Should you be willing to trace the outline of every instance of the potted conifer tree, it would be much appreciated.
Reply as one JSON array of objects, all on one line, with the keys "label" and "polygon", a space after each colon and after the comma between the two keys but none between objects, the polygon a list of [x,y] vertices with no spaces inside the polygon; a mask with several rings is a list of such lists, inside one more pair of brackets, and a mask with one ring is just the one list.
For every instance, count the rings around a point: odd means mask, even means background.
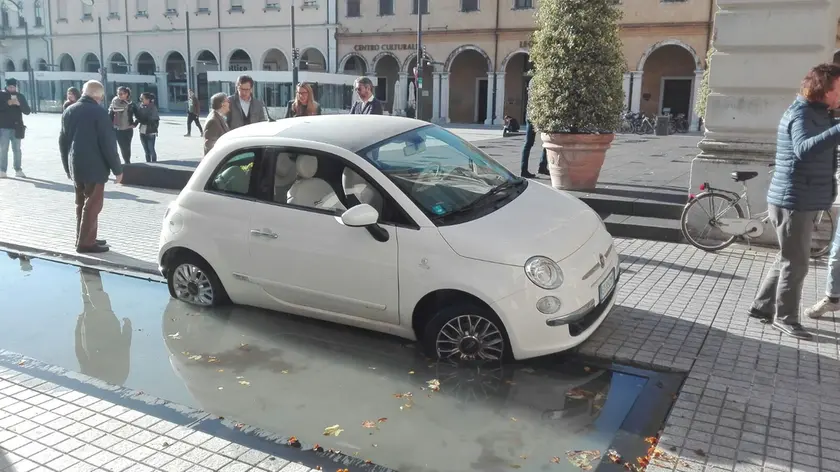
[{"label": "potted conifer tree", "polygon": [[620,122],[624,99],[622,84],[626,67],[622,52],[618,22],[622,15],[616,0],[541,0],[536,15],[536,29],[530,51],[530,58],[534,66],[528,109],[529,119],[540,133],[548,157],[552,186],[558,189],[592,189],[596,185],[606,154],[614,138],[614,132]]}]

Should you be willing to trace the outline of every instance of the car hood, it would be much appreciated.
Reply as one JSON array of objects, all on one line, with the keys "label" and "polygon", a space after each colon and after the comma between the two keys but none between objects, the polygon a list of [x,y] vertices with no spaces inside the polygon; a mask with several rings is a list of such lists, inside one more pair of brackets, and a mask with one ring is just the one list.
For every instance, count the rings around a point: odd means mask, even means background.
[{"label": "car hood", "polygon": [[603,222],[597,213],[579,199],[566,192],[556,190],[543,184],[531,181],[523,192],[511,202],[499,209],[478,219],[461,224],[439,227],[440,234],[458,255],[464,257],[496,263],[521,266],[532,256],[540,255],[559,261],[569,256],[586,243],[599,228],[603,228]]}]

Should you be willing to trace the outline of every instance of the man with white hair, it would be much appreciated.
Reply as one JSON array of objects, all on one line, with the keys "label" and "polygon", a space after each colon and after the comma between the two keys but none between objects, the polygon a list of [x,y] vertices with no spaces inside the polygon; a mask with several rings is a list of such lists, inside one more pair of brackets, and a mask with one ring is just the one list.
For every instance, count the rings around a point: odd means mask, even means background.
[{"label": "man with white hair", "polygon": [[68,178],[74,181],[77,224],[76,229],[76,250],[80,253],[103,253],[109,250],[105,240],[97,239],[98,217],[104,203],[104,186],[112,172],[119,184],[122,179],[122,167],[117,150],[116,134],[108,112],[100,105],[105,97],[105,88],[99,81],[91,80],[84,84],[81,98],[63,112],[59,144],[63,165]]}]

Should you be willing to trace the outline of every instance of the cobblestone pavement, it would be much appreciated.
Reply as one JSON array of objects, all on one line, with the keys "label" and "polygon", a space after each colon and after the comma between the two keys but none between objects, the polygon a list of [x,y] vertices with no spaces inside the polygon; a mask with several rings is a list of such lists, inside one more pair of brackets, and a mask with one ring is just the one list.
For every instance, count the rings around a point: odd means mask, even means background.
[{"label": "cobblestone pavement", "polygon": [[[363,461],[329,453],[319,454],[289,447],[287,438],[263,437],[241,431],[235,426],[219,426],[223,421],[199,411],[166,405],[139,392],[124,391],[113,392],[47,372],[55,382],[39,378],[43,371],[30,368],[27,360],[20,360],[27,367],[19,369],[0,367],[0,470],[11,472],[49,471],[60,472],[148,472],[155,471],[178,472],[310,472],[348,468],[355,471]],[[388,469],[366,464],[365,470],[384,471]],[[82,385],[83,390],[70,388],[62,383]],[[305,457],[305,463],[286,459]]]},{"label": "cobblestone pavement", "polygon": [[[840,471],[840,362],[835,319],[803,320],[805,326],[816,333],[815,341],[803,342],[783,337],[771,328],[746,317],[746,312],[772,257],[767,251],[732,248],[713,255],[686,245],[639,240],[616,240],[623,267],[616,308],[595,335],[581,347],[581,353],[647,367],[690,372],[689,376],[667,421],[660,447],[680,460],[653,462],[648,471]],[[55,125],[44,125],[30,134],[24,146],[24,168],[34,179],[0,181],[0,242],[60,252],[72,253],[73,230],[72,194],[53,148]],[[160,221],[167,205],[176,197],[173,192],[107,185],[106,204],[101,219],[101,235],[112,244],[112,253],[102,256],[112,263],[153,272]],[[645,167],[646,152],[686,162],[676,164],[684,168],[698,137],[679,136],[649,140],[650,149],[632,141],[614,148],[616,166],[624,161],[625,171],[615,170],[616,180],[625,174],[642,182],[646,175],[662,175],[661,182],[644,181],[640,186],[665,185],[683,178],[673,166],[658,172]],[[490,147],[488,152],[507,153],[499,160],[514,168],[521,137],[502,142],[487,139],[479,145]],[[814,303],[823,291],[826,269],[816,264],[808,277],[802,304]],[[200,145],[197,139],[163,137],[159,146],[162,155],[173,156]],[[39,151],[40,140],[51,144]]]}]

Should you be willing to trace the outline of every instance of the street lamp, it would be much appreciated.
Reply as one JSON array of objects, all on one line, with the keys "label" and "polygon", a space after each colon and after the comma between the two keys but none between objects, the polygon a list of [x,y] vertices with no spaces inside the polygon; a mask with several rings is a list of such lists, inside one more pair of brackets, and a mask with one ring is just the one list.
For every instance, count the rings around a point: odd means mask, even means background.
[{"label": "street lamp", "polygon": [[[104,56],[103,36],[101,15],[97,15],[98,23],[99,54],[100,71],[101,81],[107,91],[107,73],[106,60]],[[95,0],[80,0],[83,5],[91,7],[95,6]]]},{"label": "street lamp", "polygon": [[27,63],[28,65],[28,81],[32,102],[36,112],[38,100],[35,96],[36,93],[35,78],[32,65],[30,47],[30,40],[28,28],[28,22],[25,16],[25,13],[22,7],[22,0],[3,0],[2,4],[10,6],[13,11],[17,12],[19,17],[23,20],[25,37]]},{"label": "street lamp", "polygon": [[291,0],[290,13],[291,46],[293,59],[292,80],[291,96],[294,97],[298,81],[299,67],[300,51],[296,48],[295,37],[295,13],[294,0]]}]

